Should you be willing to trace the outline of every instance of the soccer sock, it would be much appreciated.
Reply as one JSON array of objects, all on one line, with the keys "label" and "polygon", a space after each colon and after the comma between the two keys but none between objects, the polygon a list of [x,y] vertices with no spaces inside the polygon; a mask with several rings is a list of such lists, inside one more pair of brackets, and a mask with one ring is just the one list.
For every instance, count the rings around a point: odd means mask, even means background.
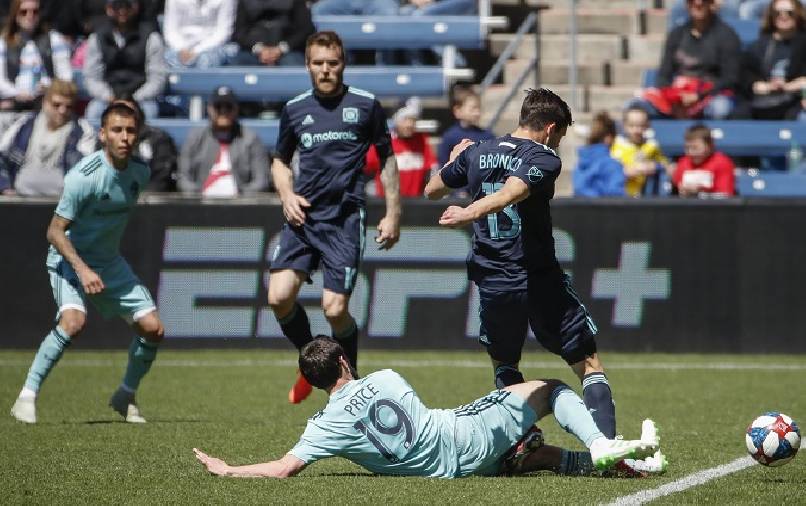
[{"label": "soccer sock", "polygon": [[495,368],[495,385],[497,389],[502,389],[507,386],[523,383],[524,382],[524,378],[521,372],[515,366],[507,364],[502,364]]},{"label": "soccer sock", "polygon": [[357,372],[358,335],[358,329],[354,319],[350,318],[350,323],[345,329],[339,332],[334,332],[333,338],[337,340],[344,350],[350,363]]},{"label": "soccer sock", "polygon": [[604,373],[596,372],[585,375],[582,382],[583,388],[583,395],[585,403],[600,430],[607,438],[612,439],[616,437],[616,429],[615,406],[612,397],[612,393],[607,379]]},{"label": "soccer sock", "polygon": [[132,341],[129,350],[129,359],[126,371],[121,386],[126,390],[132,392],[136,391],[142,379],[149,370],[156,356],[157,352],[158,344],[150,342],[140,336],[135,336]]},{"label": "soccer sock", "polygon": [[550,404],[555,417],[557,421],[563,429],[579,438],[587,448],[597,438],[603,437],[602,431],[601,433],[582,400],[575,392],[566,385],[563,384],[555,388],[550,395]]},{"label": "soccer sock", "polygon": [[583,452],[571,451],[563,449],[560,466],[556,469],[557,474],[571,476],[588,476],[592,474],[594,467],[590,452]]},{"label": "soccer sock", "polygon": [[59,360],[63,353],[65,348],[69,346],[72,338],[57,325],[45,338],[41,344],[36,354],[28,373],[23,391],[26,389],[34,392],[38,392],[42,383]]},{"label": "soccer sock", "polygon": [[299,303],[295,303],[294,307],[289,314],[282,318],[277,318],[284,335],[293,343],[295,347],[299,350],[308,343],[312,341],[313,337],[311,333],[310,324],[306,313],[304,309]]}]

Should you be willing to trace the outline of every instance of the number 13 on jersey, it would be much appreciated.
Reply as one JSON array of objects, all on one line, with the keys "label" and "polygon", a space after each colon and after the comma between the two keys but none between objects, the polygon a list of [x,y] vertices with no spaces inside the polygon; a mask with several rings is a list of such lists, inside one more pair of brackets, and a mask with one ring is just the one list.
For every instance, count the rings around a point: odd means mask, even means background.
[{"label": "number 13 on jersey", "polygon": [[[487,215],[487,219],[489,232],[492,239],[506,239],[515,237],[519,235],[521,228],[521,221],[514,203],[505,207],[502,212],[511,220],[511,227],[507,230],[500,230],[499,225],[499,218],[498,213],[492,213]],[[482,190],[485,195],[490,195],[500,190],[505,183],[482,183]]]}]

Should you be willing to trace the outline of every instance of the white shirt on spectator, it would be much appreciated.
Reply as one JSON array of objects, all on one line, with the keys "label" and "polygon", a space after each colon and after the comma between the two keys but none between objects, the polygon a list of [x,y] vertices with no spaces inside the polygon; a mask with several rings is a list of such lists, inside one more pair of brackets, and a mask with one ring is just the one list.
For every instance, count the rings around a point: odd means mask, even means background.
[{"label": "white shirt on spectator", "polygon": [[235,17],[236,5],[235,0],[166,0],[165,4],[163,32],[165,36],[166,45],[175,52],[189,49],[198,54],[229,42],[232,34]]},{"label": "white shirt on spectator", "polygon": [[[34,41],[28,41],[22,50],[19,74],[13,77],[7,75],[6,57],[8,49],[4,38],[0,38],[0,98],[13,98],[20,94],[26,94],[34,96],[39,94],[38,85],[45,86],[50,84],[51,78],[45,74],[44,64]],[[72,81],[73,72],[70,61],[70,50],[63,36],[55,31],[50,31],[49,35],[52,55],[52,61],[55,78],[66,81]],[[39,68],[39,76],[34,76],[35,68]]]}]

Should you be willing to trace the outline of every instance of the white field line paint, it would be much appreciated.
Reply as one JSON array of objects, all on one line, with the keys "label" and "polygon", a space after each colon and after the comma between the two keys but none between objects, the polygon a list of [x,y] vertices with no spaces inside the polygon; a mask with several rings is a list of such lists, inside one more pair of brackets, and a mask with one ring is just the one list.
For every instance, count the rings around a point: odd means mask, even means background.
[{"label": "white field line paint", "polygon": [[[632,494],[620,497],[606,506],[641,505],[662,497],[686,490],[706,483],[715,479],[720,478],[758,464],[758,463],[749,456],[744,456],[726,464],[694,473],[675,481],[653,489],[648,489]],[[800,449],[806,448],[806,439],[801,444]]]},{"label": "white field line paint", "polygon": [[[611,370],[762,370],[770,371],[785,370],[806,370],[806,364],[786,364],[728,363],[682,363],[650,364],[624,363],[608,363],[607,368]],[[178,359],[157,359],[159,367],[296,367],[298,361],[291,359],[233,359],[229,360],[209,359],[194,360]],[[378,368],[391,367],[421,368],[448,367],[470,369],[489,369],[491,366],[489,362],[481,360],[452,360],[428,359],[424,360],[402,359],[381,360],[377,359],[361,359],[361,365]],[[124,359],[70,359],[68,355],[61,363],[61,367],[67,366],[80,367],[102,367],[117,366]],[[568,367],[559,359],[550,361],[526,361],[520,365],[525,369],[555,369],[564,370]],[[0,367],[30,367],[30,360],[0,359]]]}]

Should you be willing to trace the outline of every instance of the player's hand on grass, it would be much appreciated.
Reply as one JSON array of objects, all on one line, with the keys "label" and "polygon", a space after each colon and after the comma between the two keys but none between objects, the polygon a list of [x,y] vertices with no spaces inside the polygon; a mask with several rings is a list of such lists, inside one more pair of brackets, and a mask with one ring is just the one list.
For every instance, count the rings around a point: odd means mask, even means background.
[{"label": "player's hand on grass", "polygon": [[387,250],[390,249],[398,242],[400,234],[400,229],[399,218],[392,216],[385,216],[380,222],[377,228],[379,235],[375,238],[375,242],[379,245],[379,249]]},{"label": "player's hand on grass", "polygon": [[473,221],[470,211],[466,208],[458,206],[449,206],[443,213],[439,220],[440,225],[451,227],[460,227]]},{"label": "player's hand on grass", "polygon": [[303,197],[293,193],[289,198],[282,200],[284,216],[290,225],[295,226],[301,226],[305,221],[305,209],[310,207],[310,203]]},{"label": "player's hand on grass", "polygon": [[220,459],[208,455],[196,448],[192,448],[196,457],[206,468],[212,474],[220,476],[224,476],[227,474],[229,467],[227,463]]},{"label": "player's hand on grass", "polygon": [[90,269],[86,268],[79,271],[77,274],[82,285],[83,289],[86,294],[97,294],[103,291],[105,287],[103,281],[97,273]]}]

